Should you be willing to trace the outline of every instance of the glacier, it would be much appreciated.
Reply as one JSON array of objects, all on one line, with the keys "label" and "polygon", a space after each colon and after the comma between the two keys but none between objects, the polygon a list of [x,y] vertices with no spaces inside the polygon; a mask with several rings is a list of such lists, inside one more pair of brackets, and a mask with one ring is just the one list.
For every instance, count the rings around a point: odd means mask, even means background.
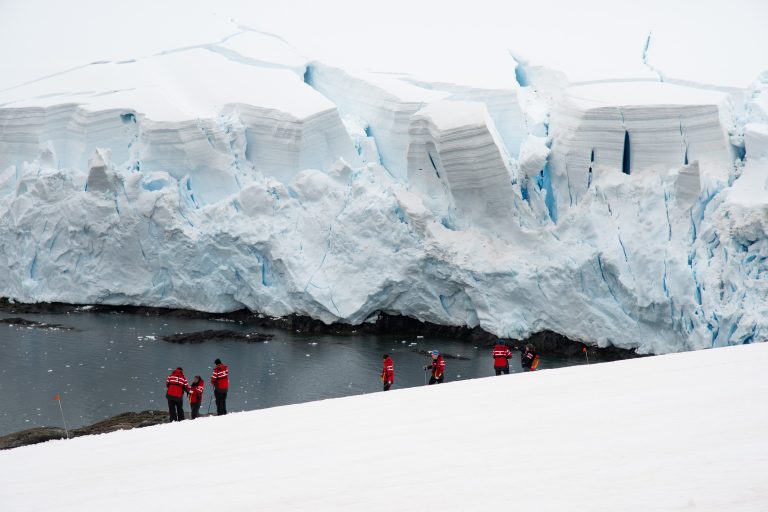
[{"label": "glacier", "polygon": [[318,36],[290,26],[263,31],[245,6],[233,13],[187,12],[212,21],[206,30],[142,42],[134,55],[111,40],[103,52],[89,44],[57,63],[33,63],[36,75],[17,63],[0,83],[0,264],[0,295],[16,301],[147,305],[221,312],[245,308],[270,316],[301,314],[327,322],[363,323],[383,311],[441,324],[478,326],[501,337],[522,338],[546,329],[586,343],[660,353],[763,341],[768,333],[768,72],[755,72],[749,82],[706,83],[665,57],[663,33],[642,37],[632,60],[617,52],[625,67],[616,70],[556,69],[547,58],[527,59],[519,49],[537,57],[537,41],[513,48],[493,37],[487,65],[476,62],[483,55],[450,48],[452,61],[437,42],[403,60],[376,58],[372,47],[365,69],[313,47]]}]

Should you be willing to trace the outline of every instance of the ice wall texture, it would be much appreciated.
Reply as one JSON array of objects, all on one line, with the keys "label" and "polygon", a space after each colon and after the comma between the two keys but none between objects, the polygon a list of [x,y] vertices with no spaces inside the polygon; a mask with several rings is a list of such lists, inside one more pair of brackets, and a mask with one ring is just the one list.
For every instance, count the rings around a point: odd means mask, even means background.
[{"label": "ice wall texture", "polygon": [[0,91],[0,265],[0,293],[15,300],[145,305],[227,311],[245,307],[267,315],[304,314],[329,322],[364,323],[379,312],[398,313],[441,324],[479,326],[500,336],[521,338],[546,328],[583,342],[665,352],[764,340],[768,329],[768,236],[768,116],[766,83],[758,80],[749,88],[724,90],[643,80],[570,84],[555,71],[518,62],[518,81],[487,83],[348,69],[303,56],[280,37],[244,28],[222,39],[125,60],[91,63]]}]

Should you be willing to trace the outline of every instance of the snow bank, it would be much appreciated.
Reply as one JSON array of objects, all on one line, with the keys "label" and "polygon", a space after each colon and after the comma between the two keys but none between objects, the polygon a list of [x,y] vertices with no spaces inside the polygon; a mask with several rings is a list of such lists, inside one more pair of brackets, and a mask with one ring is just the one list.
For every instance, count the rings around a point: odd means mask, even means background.
[{"label": "snow bank", "polygon": [[762,344],[467,381],[275,408],[24,447],[0,453],[0,504],[13,511],[134,510],[152,502],[153,507],[183,506],[191,511],[224,508],[228,510],[416,510],[436,507],[448,511],[489,510],[513,506],[518,509],[614,511],[678,510],[691,507],[704,511],[761,511],[768,499],[762,470],[768,463],[768,445],[763,434],[768,426],[768,412],[760,404],[768,390],[763,370],[768,362],[768,345]]}]

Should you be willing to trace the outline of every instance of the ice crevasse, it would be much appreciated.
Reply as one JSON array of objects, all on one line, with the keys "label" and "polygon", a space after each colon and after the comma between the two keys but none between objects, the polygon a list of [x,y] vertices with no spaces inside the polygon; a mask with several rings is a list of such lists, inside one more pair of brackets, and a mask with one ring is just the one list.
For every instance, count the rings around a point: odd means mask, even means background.
[{"label": "ice crevasse", "polygon": [[383,311],[441,324],[479,326],[500,336],[519,338],[548,329],[582,342],[662,352],[762,341],[768,333],[768,236],[768,84],[759,80],[747,91],[731,92],[646,80],[564,85],[556,95],[532,83],[483,86],[345,69],[301,56],[282,40],[243,30],[227,40],[124,61],[97,62],[0,91],[0,264],[0,293],[14,300],[147,305],[221,312],[245,308],[268,315],[303,314],[328,322],[362,323]]}]

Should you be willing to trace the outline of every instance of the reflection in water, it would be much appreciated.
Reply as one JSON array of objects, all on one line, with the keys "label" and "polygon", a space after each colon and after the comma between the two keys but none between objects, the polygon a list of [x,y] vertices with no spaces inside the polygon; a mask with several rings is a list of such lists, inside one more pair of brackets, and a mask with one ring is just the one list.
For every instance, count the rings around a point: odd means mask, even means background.
[{"label": "reflection in water", "polygon": [[[179,345],[161,341],[161,335],[210,329],[251,330],[238,324],[204,320],[108,313],[82,313],[63,315],[23,315],[26,319],[75,327],[74,331],[55,331],[0,325],[0,435],[35,426],[59,425],[61,421],[54,395],[60,392],[68,426],[78,427],[124,412],[151,409],[166,410],[165,379],[173,367],[181,366],[190,382],[195,375],[201,375],[206,383],[202,413],[206,413],[212,392],[209,381],[214,359],[219,358],[229,366],[231,381],[227,407],[232,412],[380,391],[380,373],[383,353],[391,353],[395,364],[395,381],[393,389],[423,385],[428,357],[414,352],[420,349],[437,349],[444,353],[465,356],[468,360],[446,359],[446,382],[493,375],[491,348],[475,347],[465,342],[427,338],[364,335],[339,337],[299,334],[278,330],[261,330],[275,335],[274,339],[264,343],[221,341],[190,345]],[[584,363],[584,359],[543,356],[540,369]],[[510,365],[513,372],[521,372],[518,352]],[[185,412],[190,412],[185,399]]]}]

